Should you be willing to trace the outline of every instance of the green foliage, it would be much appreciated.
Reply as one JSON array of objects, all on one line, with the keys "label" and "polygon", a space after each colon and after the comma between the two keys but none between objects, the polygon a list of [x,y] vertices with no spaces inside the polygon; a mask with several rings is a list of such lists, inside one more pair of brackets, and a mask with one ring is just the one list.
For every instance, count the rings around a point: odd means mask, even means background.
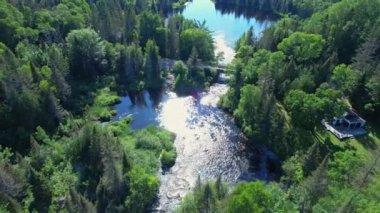
[{"label": "green foliage", "polygon": [[325,36],[329,45],[337,49],[338,56],[342,63],[349,63],[351,58],[355,53],[355,51],[371,29],[372,29],[374,22],[377,22],[380,13],[379,12],[380,2],[376,0],[374,1],[370,0],[360,1],[360,2],[353,0],[344,0],[336,3],[327,9],[315,14],[310,18],[305,25],[305,31],[307,32],[318,33]]},{"label": "green foliage", "polygon": [[243,122],[242,125],[244,128],[243,132],[249,136],[249,137],[253,137],[256,133],[252,132],[255,131],[254,127],[251,125],[254,125],[254,119],[253,115],[259,110],[259,106],[261,99],[261,91],[259,88],[252,85],[248,85],[244,87],[243,87],[241,91],[241,97],[238,108],[237,109],[234,113],[235,118],[236,117]]},{"label": "green foliage", "polygon": [[332,79],[336,84],[338,88],[346,94],[350,94],[356,88],[358,79],[359,77],[359,73],[355,71],[349,66],[342,64],[343,65],[339,65],[333,70],[333,74]]},{"label": "green foliage", "polygon": [[248,46],[251,47],[255,45],[257,41],[257,39],[254,33],[254,30],[252,26],[246,33],[244,33],[236,43],[235,45],[235,49],[238,50],[242,47],[244,46]]},{"label": "green foliage", "polygon": [[159,50],[157,46],[154,41],[150,40],[146,43],[145,51],[144,70],[144,74],[146,81],[146,88],[150,89],[154,89],[161,88],[162,86],[163,78],[161,72],[160,63]]},{"label": "green foliage", "polygon": [[167,56],[171,58],[177,59],[179,58],[180,50],[180,34],[183,29],[182,30],[185,20],[185,18],[181,15],[174,15],[168,18],[168,29],[169,31],[167,40],[170,41],[170,45],[168,45],[167,50],[168,48]]},{"label": "green foliage", "polygon": [[321,35],[313,34],[308,34],[300,32],[295,32],[285,39],[278,45],[278,49],[284,52],[286,55],[294,57],[300,63],[304,62],[308,62],[319,57],[325,46],[325,41]]},{"label": "green foliage", "polygon": [[[293,209],[304,212],[369,212],[377,207],[370,195],[365,193],[372,185],[376,186],[376,175],[369,168],[373,164],[366,158],[378,149],[377,135],[340,141],[321,127],[320,122],[323,118],[328,120],[341,115],[347,109],[349,104],[358,111],[368,120],[377,120],[367,125],[367,130],[378,126],[378,91],[378,63],[375,62],[379,55],[378,35],[379,1],[367,1],[359,2],[351,0],[335,1],[295,1],[284,1],[282,5],[268,1],[259,6],[260,1],[242,2],[227,2],[251,8],[277,10],[292,12],[302,17],[284,15],[281,20],[263,32],[262,37],[257,40],[249,39],[249,32],[242,36],[236,47],[237,53],[232,65],[228,67],[233,75],[229,90],[219,103],[221,107],[232,113],[244,133],[255,142],[262,142],[273,149],[277,155],[285,160],[282,167],[284,172],[280,184],[286,195],[281,200],[288,204],[292,203]],[[237,208],[249,208],[248,202],[255,199],[248,195],[246,201],[235,202]],[[246,211],[268,211],[264,202],[254,209]],[[227,210],[231,204],[226,204]]]},{"label": "green foliage", "polygon": [[[127,76],[127,81],[118,83],[127,85],[127,90],[142,90],[146,77],[157,85],[162,83],[159,67],[159,51],[153,42],[147,45],[145,59],[140,46],[136,16],[143,11],[149,17],[157,7],[167,10],[174,1],[165,2],[161,1],[149,2],[135,1],[129,4],[121,1],[93,1],[77,0],[49,1],[15,1],[0,0],[0,145],[11,148],[0,151],[0,212],[79,212],[122,212],[134,208],[126,204],[134,202],[141,204],[136,211],[144,211],[151,207],[156,196],[158,185],[157,173],[161,162],[163,167],[171,167],[175,161],[176,153],[173,145],[174,135],[158,128],[150,128],[146,133],[160,145],[156,150],[136,146],[137,136],[129,127],[130,119],[107,125],[96,124],[96,120],[109,121],[116,112],[110,108],[121,100],[115,92],[118,86],[115,82],[116,76]],[[153,18],[159,20],[160,29],[154,28],[150,35],[142,35],[147,40],[156,40],[159,46],[165,46],[161,54],[165,53],[167,31],[157,10]],[[104,38],[112,42],[121,42],[128,41],[128,45],[111,43],[103,40]],[[151,191],[150,196],[137,199],[147,191]],[[138,172],[131,172],[136,168],[144,168]],[[137,85],[128,85],[135,81]]]},{"label": "green foliage", "polygon": [[268,135],[277,134],[278,129],[272,128],[274,120],[272,120],[275,116],[279,115],[279,111],[277,109],[276,102],[275,98],[273,94],[273,81],[267,77],[268,73],[264,73],[260,76],[259,85],[247,85],[242,88],[240,94],[240,100],[237,108],[234,112],[234,115],[241,126],[244,132],[248,137],[257,139],[258,142],[265,143],[268,139]]},{"label": "green foliage", "polygon": [[158,178],[152,175],[146,174],[143,169],[136,167],[129,172],[128,177],[130,180],[130,191],[131,195],[126,199],[125,204],[127,209],[132,212],[143,212],[147,210],[153,203],[155,197],[158,192],[159,183]]},{"label": "green foliage", "polygon": [[174,135],[169,132],[163,130],[159,130],[157,127],[151,126],[143,130],[138,131],[135,135],[136,141],[136,148],[139,149],[149,150],[153,152],[156,157],[160,156],[161,160],[162,167],[168,168],[174,165],[175,160],[176,156],[176,152],[173,145]]},{"label": "green foliage", "polygon": [[172,151],[168,151],[164,150],[161,152],[161,158],[160,156],[161,163],[164,168],[169,168],[173,166],[174,166],[177,155],[176,151],[173,149]]},{"label": "green foliage", "polygon": [[158,14],[154,14],[150,12],[146,11],[145,10],[138,18],[139,34],[142,46],[146,46],[149,39],[154,39],[157,34],[158,29],[163,26],[163,22],[161,16]]},{"label": "green foliage", "polygon": [[373,177],[373,178],[370,183],[363,191],[363,193],[359,194],[358,198],[355,199],[354,208],[356,211],[369,212],[374,212],[378,210],[380,206],[378,202],[375,201],[379,199],[378,189],[379,191],[380,183],[380,179],[378,174]]},{"label": "green foliage", "polygon": [[60,207],[59,201],[68,193],[70,188],[75,186],[77,178],[72,172],[71,165],[62,165],[64,164],[58,166],[53,164],[52,160],[48,158],[43,165],[41,171],[37,175],[42,185],[44,191],[49,192],[51,199],[51,203],[49,207],[49,211],[57,211]]},{"label": "green foliage", "polygon": [[136,143],[136,148],[139,149],[143,149],[152,150],[158,153],[162,150],[162,146],[159,140],[156,136],[152,135],[147,135],[145,131],[142,131],[137,134],[136,135],[137,140]]},{"label": "green foliage", "polygon": [[80,29],[86,27],[91,17],[91,12],[90,7],[87,2],[88,1],[82,0],[76,0],[72,1],[68,0],[64,0],[54,8],[53,13],[56,17],[58,24],[60,27],[62,31],[62,38],[66,37],[70,31]]},{"label": "green foliage", "polygon": [[176,209],[176,212],[297,212],[294,204],[290,201],[286,200],[286,193],[275,184],[270,184],[266,185],[262,182],[252,182],[246,183],[244,182],[237,185],[231,192],[227,193],[227,187],[221,183],[220,176],[216,182],[203,184],[198,183],[193,192],[185,197],[181,203],[180,207]]},{"label": "green foliage", "polygon": [[33,197],[30,192],[30,186],[27,178],[30,172],[26,170],[29,162],[25,159],[20,160],[17,164],[14,161],[14,156],[11,150],[0,146],[0,205],[0,209],[6,211],[13,212],[17,212],[21,211],[24,204],[28,208]]},{"label": "green foliage", "polygon": [[204,69],[200,68],[199,65],[197,57],[196,53],[188,61],[187,65],[182,62],[183,61],[176,62],[172,71],[176,77],[174,84],[174,90],[181,94],[186,94],[196,89],[205,87],[214,80],[216,73],[211,72],[210,71],[206,77],[206,68]]},{"label": "green foliage", "polygon": [[241,184],[232,192],[232,197],[228,205],[229,207],[228,212],[263,212],[270,207],[269,200],[271,195],[265,189],[264,184],[256,182],[257,183]]},{"label": "green foliage", "polygon": [[242,74],[244,78],[245,82],[250,83],[255,83],[257,82],[259,73],[264,71],[266,68],[265,64],[269,58],[270,52],[266,50],[260,50],[256,52],[255,52],[252,58],[249,59],[248,62],[247,66],[245,66]]},{"label": "green foliage", "polygon": [[287,203],[283,201],[285,194],[275,185],[270,185],[266,186],[261,182],[252,182],[250,183],[242,183],[237,186],[231,193],[228,203],[228,212],[272,212],[270,211],[279,212],[285,211],[290,212],[296,212],[294,205],[288,201]]},{"label": "green foliage", "polygon": [[261,48],[274,50],[280,42],[287,38],[292,34],[295,32],[297,32],[301,24],[298,16],[284,16],[279,20],[278,20],[275,26],[272,26],[265,30],[264,29],[262,37],[258,42],[258,44]]},{"label": "green foliage", "polygon": [[176,79],[175,82],[174,87],[176,91],[182,91],[185,89],[190,88],[192,87],[192,83],[190,79],[189,72],[188,68],[187,67],[184,63],[180,61],[181,62],[176,62],[172,72],[176,75]]},{"label": "green foliage", "polygon": [[219,106],[223,108],[225,110],[231,113],[238,107],[240,96],[240,91],[242,84],[242,74],[243,64],[239,59],[235,59],[231,65],[230,64],[229,69],[233,70],[232,78],[229,83],[231,87],[230,88],[227,92],[226,95],[222,96],[219,102]]},{"label": "green foliage", "polygon": [[92,6],[93,16],[92,18],[93,24],[98,31],[101,36],[106,40],[116,42],[121,41],[124,35],[123,28],[124,30],[125,20],[121,2],[116,0],[107,1],[103,0],[99,0],[94,4]]},{"label": "green foliage", "polygon": [[364,157],[357,154],[356,152],[352,151],[346,151],[342,152],[336,152],[333,159],[329,165],[329,170],[328,175],[331,181],[335,181],[341,184],[350,184],[350,183],[360,167],[363,166],[364,161]]},{"label": "green foliage", "polygon": [[211,35],[209,31],[203,29],[197,28],[191,28],[186,30],[185,30],[181,33],[180,38],[180,47],[181,57],[184,61],[185,60],[189,58],[194,48],[198,51],[199,57],[203,62],[206,62],[213,61],[215,57],[214,54],[213,40]]},{"label": "green foliage", "polygon": [[[28,145],[24,142],[29,140],[28,134],[31,134],[38,125],[52,129],[56,122],[62,120],[65,115],[65,111],[60,106],[55,95],[57,91],[52,78],[54,76],[50,68],[44,66],[39,69],[31,64],[22,66],[20,65],[20,61],[16,59],[15,55],[4,45],[0,43],[0,53],[1,69],[4,74],[1,80],[2,89],[0,92],[0,102],[2,107],[0,115],[5,122],[1,124],[2,144],[15,148],[22,152],[28,149]],[[19,132],[15,135],[11,132]]]},{"label": "green foliage", "polygon": [[5,0],[1,0],[0,3],[0,42],[2,42],[6,44],[6,45],[10,47],[14,47],[17,43],[17,36],[18,32],[23,26],[23,14],[19,11],[13,6]]},{"label": "green foliage", "polygon": [[195,186],[194,191],[185,197],[182,201],[180,207],[175,210],[179,213],[181,212],[185,213],[186,212],[218,212],[222,210],[224,199],[226,198],[228,189],[226,185],[223,184],[220,177],[214,182],[210,182],[203,184],[200,181],[200,177],[198,177],[197,185]]},{"label": "green foliage", "polygon": [[[123,92],[160,88],[163,79],[159,64],[161,56],[184,60],[187,64],[177,63],[173,71],[176,76],[175,89],[179,91],[207,85],[215,76],[215,71],[204,69],[202,63],[215,62],[214,50],[211,32],[205,27],[205,23],[187,20],[180,15],[170,17],[165,27],[162,15],[186,1],[167,0],[157,1],[78,0],[16,1],[0,0],[0,144],[7,148],[0,148],[0,212],[126,212],[147,212],[156,199],[159,183],[157,175],[160,166],[167,168],[174,165],[176,154],[173,144],[174,135],[154,126],[137,132],[130,130],[131,118],[108,124],[98,124],[94,121],[109,121],[115,113],[110,107],[120,100],[115,90]],[[221,100],[220,105],[235,116],[237,122],[253,141],[266,144],[285,160],[283,165],[284,175],[280,184],[244,183],[229,193],[219,178],[216,182],[197,186],[194,193],[186,197],[178,211],[183,212],[265,211],[278,212],[292,212],[296,209],[305,212],[376,212],[378,208],[379,177],[370,157],[379,144],[379,136],[374,131],[380,110],[379,38],[380,2],[376,0],[289,0],[280,2],[275,0],[255,0],[251,1],[228,1],[244,11],[271,11],[295,14],[299,16],[283,15],[281,20],[264,31],[261,38],[255,38],[252,28],[241,38],[236,48],[236,59],[228,69],[233,77],[230,83],[231,88]],[[319,120],[340,115],[346,107],[342,102],[342,94],[368,121],[368,136],[341,142],[320,128]]]},{"label": "green foliage", "polygon": [[371,103],[366,104],[365,107],[368,110],[374,113],[376,113],[379,111],[380,107],[380,75],[378,70],[377,73],[372,76],[372,77],[366,85],[366,86],[368,89],[369,93],[371,96]]},{"label": "green foliage", "polygon": [[286,175],[287,176],[283,177],[283,181],[293,184],[295,183],[297,184],[301,182],[303,180],[304,176],[303,165],[299,155],[297,154],[295,155],[294,155],[285,162],[284,163],[282,167]]},{"label": "green foliage", "polygon": [[[121,209],[136,212],[141,212],[151,207],[158,191],[158,178],[155,176],[158,170],[158,163],[161,150],[175,153],[173,143],[174,135],[157,127],[151,127],[132,133],[128,126],[128,120],[122,120],[105,127],[91,124],[87,125],[82,129],[75,146],[70,148],[70,152],[73,157],[75,165],[78,165],[79,170],[80,184],[77,188],[78,192],[82,193],[88,198],[96,201],[98,211]],[[160,149],[151,146],[140,146],[142,140],[146,144],[155,140],[154,143],[160,145]],[[75,195],[78,199],[82,199],[79,195]]]},{"label": "green foliage", "polygon": [[291,115],[292,121],[297,127],[302,128],[306,130],[313,130],[318,124],[322,119],[334,117],[335,115],[339,115],[344,109],[344,104],[340,102],[334,97],[328,97],[320,96],[313,94],[308,94],[302,91],[298,90],[292,90],[285,99],[285,103],[289,110]]},{"label": "green foliage", "polygon": [[80,29],[71,31],[66,38],[66,42],[68,50],[71,71],[73,75],[78,77],[85,78],[94,78],[101,73],[100,66],[105,56],[105,47],[100,37],[94,30],[90,29]]},{"label": "green foliage", "polygon": [[133,44],[129,46],[118,46],[120,53],[119,59],[117,63],[118,79],[119,83],[126,87],[128,91],[138,91],[142,89],[140,87],[142,79],[142,73],[144,62],[144,57],[141,49],[137,44]]},{"label": "green foliage", "polygon": [[99,120],[104,122],[106,121],[110,121],[116,113],[116,111],[112,109],[112,105],[113,106],[121,101],[119,95],[118,97],[115,93],[111,92],[109,88],[105,88],[103,89],[98,91],[95,98],[93,105],[88,109],[87,116],[92,119]]},{"label": "green foliage", "polygon": [[78,193],[75,189],[70,189],[69,196],[68,194],[65,201],[65,205],[68,212],[77,212],[79,211],[91,213],[89,212],[95,212],[96,210],[95,206],[82,195]]}]

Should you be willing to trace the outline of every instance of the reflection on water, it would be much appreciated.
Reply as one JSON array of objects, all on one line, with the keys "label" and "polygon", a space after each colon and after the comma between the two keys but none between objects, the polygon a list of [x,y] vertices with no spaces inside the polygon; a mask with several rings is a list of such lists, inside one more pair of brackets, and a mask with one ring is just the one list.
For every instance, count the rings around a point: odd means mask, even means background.
[{"label": "reflection on water", "polygon": [[268,11],[268,12],[252,9],[252,7],[246,6],[237,5],[233,3],[233,4],[216,3],[215,6],[216,10],[220,11],[223,15],[231,14],[235,16],[236,17],[242,17],[246,19],[249,19],[254,18],[258,21],[263,22],[267,22],[271,20],[275,20],[279,18],[279,15],[277,15],[272,12]]},{"label": "reflection on water", "polygon": [[131,93],[127,96],[121,97],[121,103],[116,105],[115,109],[117,113],[113,120],[117,120],[126,116],[132,115],[134,119],[131,125],[131,129],[141,129],[149,125],[159,125],[157,118],[158,115],[157,108],[160,104],[160,103],[168,98],[168,94],[161,91],[153,92],[145,91],[140,93]]},{"label": "reflection on water", "polygon": [[[134,129],[140,129],[149,125],[159,125],[177,134],[174,144],[178,153],[175,165],[168,171],[162,174],[159,196],[156,210],[165,212],[172,211],[180,201],[194,186],[199,175],[202,180],[212,180],[221,175],[223,180],[231,186],[243,180],[250,180],[259,179],[267,181],[276,177],[276,169],[272,170],[274,164],[270,163],[277,158],[271,152],[264,148],[255,151],[247,150],[245,137],[236,126],[230,116],[226,114],[216,106],[220,97],[227,92],[228,86],[224,84],[215,84],[206,92],[198,92],[191,96],[179,97],[174,92],[146,92],[123,97],[121,103],[115,107],[118,113],[115,120],[128,115],[133,115],[134,120],[130,126]],[[202,21],[206,20],[207,25],[214,35],[216,52],[224,52],[225,58],[225,63],[229,63],[233,58],[235,53],[233,47],[236,40],[252,26],[257,36],[267,27],[272,23],[262,19],[257,19],[242,10],[237,13],[232,13],[228,8],[220,6],[215,7],[214,3],[209,0],[193,0],[182,12],[186,18]]]},{"label": "reflection on water", "polygon": [[[216,5],[210,0],[194,0],[189,3],[183,11],[182,14],[185,18],[197,20],[201,22],[205,20],[207,26],[213,33],[216,48],[215,53],[224,52],[225,56],[225,60],[224,63],[230,63],[233,58],[235,42],[252,26],[257,36],[260,36],[261,32],[272,24],[272,19],[267,18],[267,16],[252,12],[248,12],[248,10],[243,7],[233,7],[226,5]],[[223,42],[219,40],[223,38]],[[233,12],[236,10],[237,13]]]},{"label": "reflection on water", "polygon": [[182,197],[194,187],[198,176],[203,180],[210,180],[222,175],[223,180],[230,184],[234,184],[242,176],[248,172],[249,166],[248,158],[246,157],[245,148],[242,142],[244,138],[228,116],[221,111],[217,109],[216,104],[221,94],[225,93],[227,89],[227,85],[214,85],[209,92],[200,94],[200,98],[188,97],[177,98],[174,94],[161,106],[159,120],[161,125],[171,131],[177,134],[175,145],[178,155],[176,163],[172,169],[163,176],[162,174],[159,198],[159,205],[157,209],[167,211],[171,210],[177,205]]},{"label": "reflection on water", "polygon": [[271,155],[264,150],[262,154],[252,151],[248,151],[245,145],[246,140],[244,136],[236,126],[230,116],[226,114],[221,110],[217,108],[217,103],[220,97],[227,92],[228,86],[224,84],[214,84],[208,92],[199,92],[191,96],[179,97],[173,92],[165,92],[160,96],[158,96],[161,103],[155,106],[149,92],[145,92],[140,96],[134,96],[137,101],[133,104],[129,97],[124,97],[121,104],[115,107],[118,111],[118,116],[133,114],[134,120],[131,127],[139,129],[151,124],[155,125],[159,125],[177,134],[177,136],[174,144],[178,153],[175,165],[172,168],[161,175],[161,182],[158,202],[156,210],[167,212],[173,210],[184,196],[194,187],[198,176],[203,180],[212,180],[221,175],[223,180],[231,186],[242,180],[251,180],[255,179],[270,180],[274,178],[274,173],[270,173],[266,164],[266,158]]}]

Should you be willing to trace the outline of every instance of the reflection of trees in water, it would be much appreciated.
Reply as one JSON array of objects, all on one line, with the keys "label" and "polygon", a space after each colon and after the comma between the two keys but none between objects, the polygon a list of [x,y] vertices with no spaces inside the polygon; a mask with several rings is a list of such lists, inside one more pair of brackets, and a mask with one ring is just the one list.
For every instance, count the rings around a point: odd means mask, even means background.
[{"label": "reflection of trees in water", "polygon": [[154,107],[157,107],[160,103],[162,100],[164,95],[164,91],[161,89],[159,90],[148,90],[149,95]]},{"label": "reflection of trees in water", "polygon": [[134,105],[146,107],[156,107],[159,105],[163,98],[164,93],[163,90],[149,90],[147,91],[133,92],[129,92],[128,95],[131,101],[132,105]]},{"label": "reflection of trees in water", "polygon": [[238,17],[243,17],[247,19],[255,18],[258,21],[262,21],[275,20],[279,18],[279,15],[276,14],[272,12],[264,11],[252,8],[253,7],[233,4],[217,3],[215,3],[215,8],[223,14],[235,14],[235,17],[240,18]]},{"label": "reflection of trees in water", "polygon": [[138,92],[130,91],[129,90],[128,95],[131,101],[132,105],[136,105],[137,104],[141,102],[137,100],[141,99],[139,97],[141,93],[142,92]]}]

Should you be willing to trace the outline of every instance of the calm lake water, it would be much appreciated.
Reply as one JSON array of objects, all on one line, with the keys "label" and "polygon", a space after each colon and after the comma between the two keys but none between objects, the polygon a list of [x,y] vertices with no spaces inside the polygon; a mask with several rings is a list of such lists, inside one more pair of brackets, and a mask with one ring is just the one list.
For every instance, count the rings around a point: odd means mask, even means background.
[{"label": "calm lake water", "polygon": [[[168,171],[159,173],[161,182],[157,205],[153,211],[170,212],[177,207],[182,198],[194,188],[198,175],[202,181],[214,180],[221,175],[223,181],[232,186],[241,181],[248,181],[258,179],[266,181],[275,179],[277,175],[274,162],[276,158],[271,152],[264,148],[254,151],[249,149],[246,145],[246,139],[234,123],[232,118],[217,107],[217,103],[222,95],[227,92],[229,86],[221,82],[210,86],[209,91],[199,91],[189,96],[181,97],[170,91],[148,92],[122,97],[122,102],[114,107],[118,111],[114,121],[125,116],[132,115],[134,120],[130,126],[134,129],[140,129],[150,125],[157,125],[174,132],[177,136],[174,144],[177,151],[177,157],[175,165]],[[235,41],[253,25],[256,33],[260,33],[264,28],[270,25],[272,21],[259,21],[252,17],[247,19],[247,12],[232,13],[230,8],[223,8],[223,13],[215,8],[214,3],[208,0],[195,0],[184,9],[183,14],[186,18],[193,18],[201,21],[206,20],[208,26],[214,33],[217,51],[224,51],[228,63],[233,58],[234,52],[232,48]]]},{"label": "calm lake water", "polygon": [[182,13],[187,19],[194,19],[201,22],[206,21],[206,25],[213,33],[216,48],[215,53],[224,52],[225,59],[225,63],[231,62],[235,54],[234,49],[235,43],[241,36],[244,33],[252,26],[257,37],[260,36],[261,32],[272,24],[271,17],[269,16],[258,16],[258,14],[250,14],[241,8],[237,13],[233,7],[233,9],[223,5],[218,5],[218,10],[212,1],[208,0],[194,0],[189,3]]}]

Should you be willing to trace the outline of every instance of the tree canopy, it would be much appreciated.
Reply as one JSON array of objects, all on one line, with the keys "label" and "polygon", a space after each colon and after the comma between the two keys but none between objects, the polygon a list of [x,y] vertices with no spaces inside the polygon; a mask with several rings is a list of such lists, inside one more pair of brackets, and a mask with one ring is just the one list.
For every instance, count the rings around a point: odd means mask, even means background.
[{"label": "tree canopy", "polygon": [[[173,89],[180,94],[207,89],[217,78],[218,71],[212,68],[221,57],[215,55],[212,33],[207,27],[207,23],[187,19],[176,12],[185,4],[186,0],[45,0],[41,1],[19,0],[0,0],[0,212],[150,212],[156,202],[160,184],[159,171],[168,169],[175,164],[177,153],[173,143],[175,135],[159,127],[154,126],[132,131],[130,116],[114,122],[117,113],[113,106],[121,101],[120,96],[140,93],[145,90],[157,91],[163,89],[165,77],[174,75]],[[265,147],[281,158],[282,168],[277,182],[266,183],[258,181],[243,182],[230,189],[223,182],[223,176],[202,184],[199,178],[193,192],[184,197],[176,212],[376,212],[379,208],[380,178],[379,174],[380,64],[380,0],[254,0],[250,1],[216,0],[215,5],[220,12],[246,16],[256,14],[257,20],[274,15],[280,19],[274,21],[257,37],[254,28],[248,29],[235,44],[236,57],[225,69],[231,77],[228,91],[221,99],[219,106],[230,114],[247,138],[248,147]],[[340,117],[347,109],[354,110],[366,120],[366,135],[341,141],[322,127],[321,121]],[[270,161],[261,165],[273,169],[274,165]]]}]

